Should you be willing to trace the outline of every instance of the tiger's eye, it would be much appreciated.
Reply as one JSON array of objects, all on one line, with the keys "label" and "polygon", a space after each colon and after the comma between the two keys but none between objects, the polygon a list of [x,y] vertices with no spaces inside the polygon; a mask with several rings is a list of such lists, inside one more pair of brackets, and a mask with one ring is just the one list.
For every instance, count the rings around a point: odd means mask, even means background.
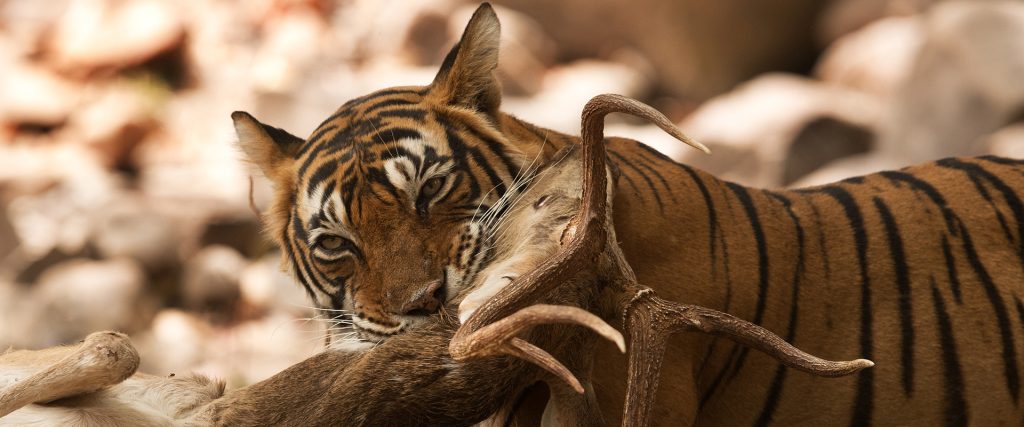
[{"label": "tiger's eye", "polygon": [[443,177],[436,177],[428,180],[424,183],[421,189],[421,197],[426,198],[430,198],[436,195],[440,190],[444,182]]},{"label": "tiger's eye", "polygon": [[342,247],[344,241],[341,237],[329,236],[324,238],[320,239],[319,246],[327,250],[336,250]]}]

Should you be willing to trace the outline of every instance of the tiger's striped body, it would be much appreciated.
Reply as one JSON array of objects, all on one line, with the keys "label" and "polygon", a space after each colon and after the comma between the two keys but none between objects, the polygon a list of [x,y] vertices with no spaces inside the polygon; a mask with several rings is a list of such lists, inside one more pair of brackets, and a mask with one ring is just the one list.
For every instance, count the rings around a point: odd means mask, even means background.
[{"label": "tiger's striped body", "polygon": [[[616,227],[624,251],[641,282],[672,298],[723,310],[767,327],[797,346],[827,357],[851,355],[873,359],[877,366],[850,378],[824,379],[790,371],[763,354],[747,351],[727,341],[695,336],[681,338],[667,357],[658,407],[662,420],[693,420],[702,425],[870,425],[1014,425],[1021,422],[1020,370],[1024,367],[1024,208],[1024,162],[999,158],[947,159],[898,171],[884,172],[815,188],[776,192],[742,187],[676,163],[630,140],[612,141],[609,156],[622,172],[615,204]],[[616,380],[595,386],[616,392],[623,386]],[[639,221],[634,212],[661,212]],[[619,404],[614,398],[601,401],[609,416],[608,406]]]},{"label": "tiger's striped body", "polygon": [[[788,371],[767,357],[706,336],[683,336],[668,348],[655,417],[661,425],[829,424],[1019,424],[1021,420],[1020,374],[1024,349],[1024,162],[993,158],[949,160],[803,190],[775,192],[744,188],[674,162],[633,140],[609,139],[609,161],[620,174],[614,202],[615,227],[623,250],[641,282],[666,298],[725,311],[767,327],[801,348],[826,358],[866,357],[877,365],[852,378],[823,379]],[[538,128],[499,111],[500,91],[491,73],[497,61],[497,20],[486,5],[476,13],[431,86],[387,89],[347,103],[304,141],[241,114],[234,116],[244,150],[278,187],[269,228],[284,250],[286,264],[321,308],[340,310],[364,340],[376,341],[402,332],[432,310],[456,300],[489,262],[488,249],[500,226],[500,218],[534,168],[577,138]],[[594,386],[607,421],[618,420],[625,388],[625,360],[610,346],[598,351]]]}]

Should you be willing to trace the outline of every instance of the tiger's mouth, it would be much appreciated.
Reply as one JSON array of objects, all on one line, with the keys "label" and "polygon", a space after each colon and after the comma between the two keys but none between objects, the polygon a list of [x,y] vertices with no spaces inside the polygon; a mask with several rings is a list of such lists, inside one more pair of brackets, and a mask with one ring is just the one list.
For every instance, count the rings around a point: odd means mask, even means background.
[{"label": "tiger's mouth", "polygon": [[405,321],[400,321],[394,324],[388,325],[384,325],[376,321],[368,319],[364,319],[358,316],[353,316],[351,325],[358,338],[365,339],[369,341],[380,340],[402,333],[407,327],[409,322]]},{"label": "tiger's mouth", "polygon": [[391,337],[399,334],[402,331],[397,331],[393,333],[381,333],[368,329],[364,329],[357,326],[353,326],[357,338],[361,341],[372,343],[376,344],[382,342]]},{"label": "tiger's mouth", "polygon": [[[349,323],[346,334],[349,340],[369,344],[378,344],[392,337],[399,335],[439,314],[442,318],[454,316],[449,306],[461,300],[473,287],[472,285],[479,275],[487,266],[492,257],[492,247],[490,239],[481,239],[476,242],[476,247],[471,251],[470,260],[464,266],[457,263],[448,264],[442,271],[442,283],[438,310],[421,313],[424,315],[412,315],[380,314],[388,318],[361,317],[359,313],[352,313],[349,319]],[[445,306],[449,310],[446,315]]]}]

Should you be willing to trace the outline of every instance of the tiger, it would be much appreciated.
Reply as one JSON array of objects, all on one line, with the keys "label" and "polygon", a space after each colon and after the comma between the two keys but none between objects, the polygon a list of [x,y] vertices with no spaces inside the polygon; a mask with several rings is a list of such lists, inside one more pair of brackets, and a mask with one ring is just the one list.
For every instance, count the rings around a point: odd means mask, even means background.
[{"label": "tiger", "polygon": [[[674,161],[638,141],[606,137],[609,166],[616,172],[613,220],[621,249],[641,282],[665,298],[721,310],[763,326],[810,353],[837,360],[852,355],[875,360],[876,367],[844,379],[823,379],[793,372],[770,358],[711,336],[685,335],[669,344],[653,417],[657,425],[965,425],[1019,424],[1024,421],[1020,388],[1024,331],[1024,161],[1000,157],[952,158],[803,189],[773,190],[746,187]],[[464,298],[460,311],[467,314],[522,269],[494,275],[475,299],[470,285],[493,267],[494,235],[520,231],[501,228],[503,219],[538,169],[563,149],[580,143],[579,137],[545,129],[501,111],[501,88],[493,73],[498,63],[500,24],[491,5],[480,5],[429,85],[387,88],[346,102],[304,139],[237,111],[232,116],[242,151],[274,184],[274,198],[266,216],[268,233],[282,247],[282,262],[318,307],[351,325],[350,338],[333,341],[331,349],[357,351],[409,331]],[[606,422],[621,422],[625,384],[625,358],[609,344],[596,351],[593,387]]]}]

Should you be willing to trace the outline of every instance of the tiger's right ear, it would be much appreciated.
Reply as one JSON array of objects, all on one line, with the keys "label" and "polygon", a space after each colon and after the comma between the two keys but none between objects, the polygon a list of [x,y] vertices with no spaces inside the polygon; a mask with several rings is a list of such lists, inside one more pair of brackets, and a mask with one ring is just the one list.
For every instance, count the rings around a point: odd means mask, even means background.
[{"label": "tiger's right ear", "polygon": [[473,14],[460,40],[447,55],[431,85],[431,93],[446,104],[460,106],[492,115],[497,113],[501,100],[501,87],[494,75],[498,63],[500,36],[500,24],[496,15],[489,3],[483,3]]},{"label": "tiger's right ear", "polygon": [[240,146],[249,161],[257,165],[268,179],[279,184],[286,176],[297,157],[304,140],[278,128],[261,123],[248,113],[240,111],[236,111],[231,114]]}]

